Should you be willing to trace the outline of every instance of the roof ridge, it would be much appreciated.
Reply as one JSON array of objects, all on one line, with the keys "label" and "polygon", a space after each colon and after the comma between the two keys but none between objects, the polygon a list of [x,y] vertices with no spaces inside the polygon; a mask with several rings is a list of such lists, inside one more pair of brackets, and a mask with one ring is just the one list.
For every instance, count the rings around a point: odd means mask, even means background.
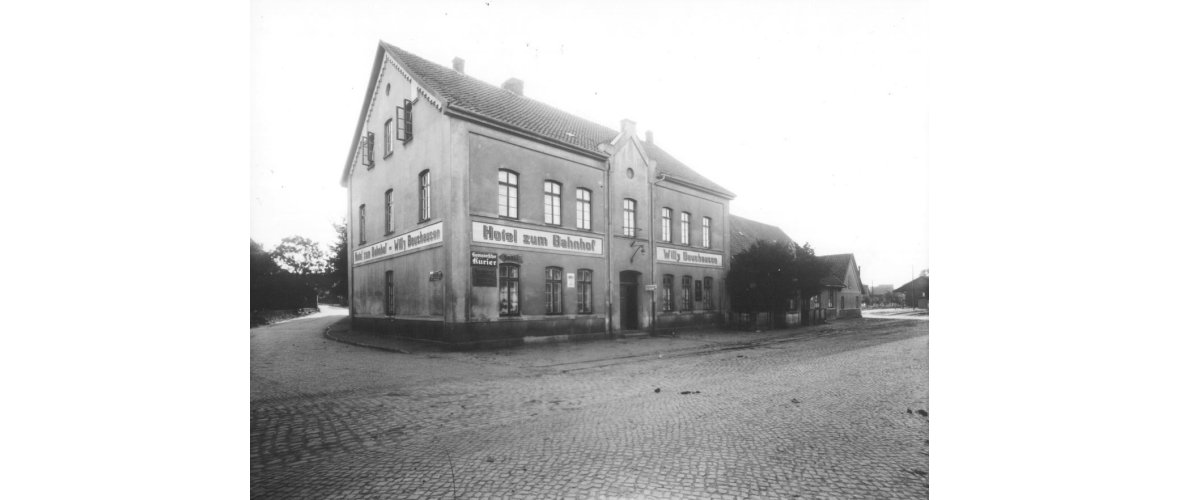
[{"label": "roof ridge", "polygon": [[[398,57],[407,57],[415,59],[415,63],[428,65],[453,75],[457,75],[470,82],[483,87],[487,90],[496,92],[505,98],[522,100],[530,104],[542,106],[553,112],[566,115],[570,118],[582,121],[597,127],[605,134],[617,135],[617,131],[612,128],[574,114],[541,100],[515,93],[502,87],[463,72],[459,72],[453,69],[430,60],[387,42],[382,41],[382,43]],[[429,86],[435,93],[444,94],[441,90],[433,88],[435,83],[420,75],[415,75],[421,84]],[[460,108],[484,114],[472,109],[460,100],[457,104]],[[593,148],[582,148],[597,153]],[[416,73],[410,68],[405,68],[409,71]],[[448,99],[448,103],[452,103],[453,99]]]}]

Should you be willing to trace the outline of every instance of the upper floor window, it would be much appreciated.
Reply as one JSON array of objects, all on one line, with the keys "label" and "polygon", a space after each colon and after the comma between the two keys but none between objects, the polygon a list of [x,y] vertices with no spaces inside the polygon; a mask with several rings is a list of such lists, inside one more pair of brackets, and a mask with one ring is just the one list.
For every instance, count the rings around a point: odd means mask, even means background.
[{"label": "upper floor window", "polygon": [[711,248],[711,217],[702,217],[702,246],[706,248]]},{"label": "upper floor window", "polygon": [[392,233],[393,231],[392,209],[393,199],[393,190],[391,188],[385,192],[385,230],[386,234]]},{"label": "upper floor window", "polygon": [[404,100],[403,107],[396,108],[397,130],[397,140],[407,143],[411,141],[413,137],[412,100]]},{"label": "upper floor window", "polygon": [[623,206],[623,235],[629,237],[636,237],[636,201],[628,198],[629,199],[624,199]]},{"label": "upper floor window", "polygon": [[544,196],[543,203],[544,221],[546,224],[561,225],[561,194],[562,184],[552,181],[544,181]]},{"label": "upper floor window", "polygon": [[661,209],[661,241],[667,242],[671,242],[671,229],[672,209],[665,207]]},{"label": "upper floor window", "polygon": [[693,308],[692,285],[693,281],[691,276],[687,275],[682,276],[681,285],[682,311],[691,311]]},{"label": "upper floor window", "polygon": [[667,274],[663,275],[662,282],[661,295],[662,299],[661,303],[663,311],[673,311],[673,304],[672,291],[674,284],[674,275]]},{"label": "upper floor window", "polygon": [[358,225],[359,243],[363,245],[366,243],[365,225],[366,225],[366,214],[365,205],[361,204],[359,208],[359,218]]},{"label": "upper floor window", "polygon": [[592,275],[592,271],[588,269],[579,269],[577,272],[577,288],[578,314],[587,314],[593,312]]},{"label": "upper floor window", "polygon": [[429,170],[425,170],[419,174],[419,221],[425,221],[431,218],[431,209],[430,198],[431,182]]},{"label": "upper floor window", "polygon": [[576,229],[591,230],[591,191],[584,188],[578,188],[576,191]]},{"label": "upper floor window", "polygon": [[518,193],[518,176],[515,172],[501,169],[498,174],[498,213],[500,217],[510,218],[514,219],[518,218],[518,209],[517,205]]},{"label": "upper floor window", "polygon": [[681,212],[680,244],[685,245],[690,245],[690,224],[691,214],[687,212]]},{"label": "upper floor window", "polygon": [[373,153],[373,144],[375,140],[373,132],[367,132],[365,136],[362,139],[362,164],[371,168],[374,164]]},{"label": "upper floor window", "polygon": [[562,268],[556,267],[545,267],[545,282],[546,314],[560,314],[563,312],[562,287],[562,276],[563,272]]},{"label": "upper floor window", "polygon": [[385,122],[384,134],[384,156],[387,157],[393,153],[393,126],[392,119],[390,119]]}]

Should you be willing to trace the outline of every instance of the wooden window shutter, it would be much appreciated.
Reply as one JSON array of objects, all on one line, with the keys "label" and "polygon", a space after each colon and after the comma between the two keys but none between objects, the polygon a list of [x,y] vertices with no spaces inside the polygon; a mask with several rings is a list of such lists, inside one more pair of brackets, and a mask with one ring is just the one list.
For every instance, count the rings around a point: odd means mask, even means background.
[{"label": "wooden window shutter", "polygon": [[408,100],[404,100],[405,130],[404,134],[405,136],[404,142],[410,142],[413,137],[413,126],[412,101]]}]

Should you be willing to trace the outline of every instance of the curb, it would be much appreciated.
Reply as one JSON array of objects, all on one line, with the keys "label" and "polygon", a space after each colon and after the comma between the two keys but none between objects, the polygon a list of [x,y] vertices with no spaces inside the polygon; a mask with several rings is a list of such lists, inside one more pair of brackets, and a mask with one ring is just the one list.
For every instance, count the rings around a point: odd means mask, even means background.
[{"label": "curb", "polygon": [[413,354],[411,353],[400,349],[376,345],[344,339],[331,334],[334,326],[340,322],[327,326],[323,333],[323,336],[328,339],[345,344],[374,349],[378,350],[403,354]]}]

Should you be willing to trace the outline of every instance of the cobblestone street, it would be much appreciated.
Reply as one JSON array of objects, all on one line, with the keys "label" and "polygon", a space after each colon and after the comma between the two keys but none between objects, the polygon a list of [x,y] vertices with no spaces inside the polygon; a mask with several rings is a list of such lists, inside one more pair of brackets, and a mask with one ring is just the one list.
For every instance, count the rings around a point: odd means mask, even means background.
[{"label": "cobblestone street", "polygon": [[323,331],[341,318],[325,315],[251,330],[251,494],[260,498],[506,498],[925,498],[928,493],[928,321],[856,319],[815,327],[759,333],[707,332],[672,338],[641,338],[533,346],[474,353],[435,352],[393,353],[325,340]]}]

